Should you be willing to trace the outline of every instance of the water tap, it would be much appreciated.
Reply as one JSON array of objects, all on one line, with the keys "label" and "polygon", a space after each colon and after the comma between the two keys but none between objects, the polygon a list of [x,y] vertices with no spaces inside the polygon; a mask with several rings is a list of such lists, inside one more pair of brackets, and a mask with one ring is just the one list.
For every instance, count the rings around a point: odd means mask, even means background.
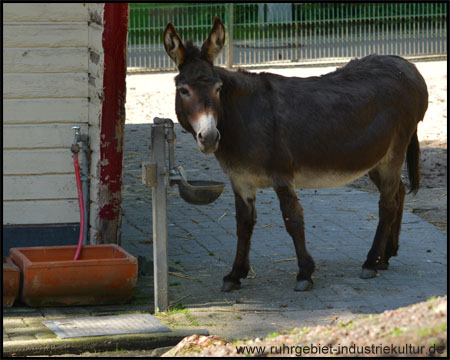
[{"label": "water tap", "polygon": [[76,152],[76,154],[80,151],[80,147],[78,144],[78,143],[80,140],[81,136],[80,131],[80,127],[78,126],[73,126],[72,128],[75,132],[74,139],[73,143],[71,147],[71,151],[75,154]]}]

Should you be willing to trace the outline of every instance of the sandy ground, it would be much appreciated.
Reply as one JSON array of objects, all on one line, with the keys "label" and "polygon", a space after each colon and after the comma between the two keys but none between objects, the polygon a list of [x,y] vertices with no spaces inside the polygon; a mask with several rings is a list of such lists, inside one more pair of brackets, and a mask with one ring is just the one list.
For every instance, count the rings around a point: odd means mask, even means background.
[{"label": "sandy ground", "polygon": [[[418,135],[422,151],[421,188],[416,196],[408,195],[405,202],[405,208],[415,213],[443,230],[447,231],[447,61],[432,61],[428,62],[415,62],[417,67],[425,79],[428,86],[429,96],[429,106],[423,121],[419,123]],[[134,124],[151,123],[154,117],[167,117],[176,120],[174,100],[175,88],[173,80],[177,73],[173,72],[159,74],[127,75],[126,124]],[[324,67],[295,67],[282,69],[266,68],[262,71],[275,73],[286,76],[295,76],[304,77],[321,75],[335,70],[337,66],[328,66]],[[366,175],[349,186],[372,192],[378,191]],[[257,73],[263,70],[250,70]],[[403,178],[407,179],[406,171]]]}]

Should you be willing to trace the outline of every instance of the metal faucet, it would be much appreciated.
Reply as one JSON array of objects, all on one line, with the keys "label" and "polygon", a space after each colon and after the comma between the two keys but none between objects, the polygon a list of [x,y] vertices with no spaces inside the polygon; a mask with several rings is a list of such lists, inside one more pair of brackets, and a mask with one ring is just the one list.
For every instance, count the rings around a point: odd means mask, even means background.
[{"label": "metal faucet", "polygon": [[76,154],[80,151],[80,147],[78,144],[78,142],[80,142],[81,135],[80,132],[80,126],[72,126],[72,129],[75,131],[73,145],[72,143],[71,149],[72,153]]},{"label": "metal faucet", "polygon": [[154,125],[163,125],[167,130],[165,137],[168,143],[169,147],[169,181],[170,187],[177,183],[181,181],[182,177],[178,169],[175,168],[174,153],[174,143],[176,136],[174,129],[174,124],[172,120],[168,118],[162,118],[154,117]]},{"label": "metal faucet", "polygon": [[79,142],[88,142],[89,140],[89,136],[86,134],[81,134],[80,131],[80,126],[73,126],[72,128],[75,132],[74,140],[74,144],[78,143]]}]

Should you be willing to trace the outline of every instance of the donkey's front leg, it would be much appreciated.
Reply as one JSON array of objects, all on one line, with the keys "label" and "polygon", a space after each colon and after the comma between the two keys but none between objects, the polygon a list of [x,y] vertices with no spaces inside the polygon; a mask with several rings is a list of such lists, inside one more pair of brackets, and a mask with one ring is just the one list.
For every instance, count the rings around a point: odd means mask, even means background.
[{"label": "donkey's front leg", "polygon": [[313,283],[311,276],[315,268],[314,262],[311,256],[306,249],[304,227],[304,223],[303,210],[297,198],[294,185],[292,183],[275,184],[274,188],[280,201],[280,207],[287,232],[289,233],[293,240],[297,257],[299,269],[295,291],[302,291],[311,290]]},{"label": "donkey's front leg", "polygon": [[237,235],[238,239],[237,246],[237,251],[231,272],[223,278],[223,282],[222,291],[226,292],[240,288],[240,278],[246,278],[250,267],[249,260],[250,241],[256,219],[255,198],[256,200],[256,188],[249,186],[244,186],[232,181],[232,185],[235,196],[235,203],[237,227]]}]

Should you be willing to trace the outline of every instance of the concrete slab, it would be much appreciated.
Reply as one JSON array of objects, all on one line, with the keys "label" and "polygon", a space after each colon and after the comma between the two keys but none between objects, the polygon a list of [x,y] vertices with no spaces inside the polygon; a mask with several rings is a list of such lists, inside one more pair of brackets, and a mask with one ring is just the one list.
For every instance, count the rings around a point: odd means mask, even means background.
[{"label": "concrete slab", "polygon": [[66,318],[59,320],[51,320],[45,321],[42,323],[55,333],[60,339],[68,338],[87,337],[125,334],[142,333],[170,332],[171,330],[162,324],[150,314],[128,314],[126,315],[75,318]]}]

